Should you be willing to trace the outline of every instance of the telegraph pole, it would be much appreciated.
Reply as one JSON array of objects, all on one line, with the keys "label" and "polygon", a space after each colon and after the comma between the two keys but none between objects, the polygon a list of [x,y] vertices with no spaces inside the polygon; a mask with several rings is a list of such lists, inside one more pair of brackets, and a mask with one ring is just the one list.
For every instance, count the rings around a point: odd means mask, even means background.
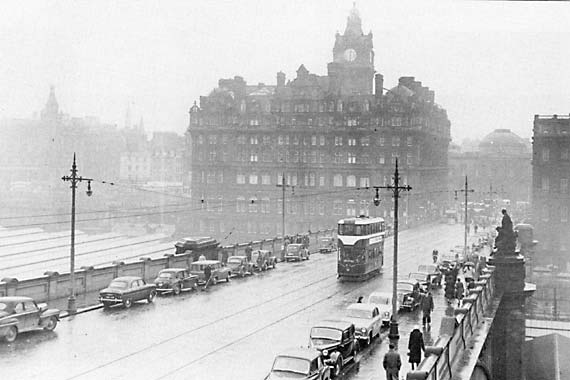
[{"label": "telegraph pole", "polygon": [[71,216],[71,232],[70,255],[70,295],[68,299],[68,314],[75,314],[77,310],[76,306],[75,289],[75,204],[77,183],[84,181],[88,181],[88,187],[86,193],[88,196],[92,196],[91,183],[94,180],[90,178],[85,178],[77,175],[76,157],[74,152],[72,167],[70,171],[72,175],[68,176],[63,176],[61,179],[66,182],[71,182],[72,195]]},{"label": "telegraph pole", "polygon": [[399,339],[398,323],[397,316],[398,311],[397,306],[397,292],[398,270],[398,201],[401,191],[411,191],[412,187],[408,185],[400,186],[399,181],[398,161],[396,157],[396,160],[393,185],[383,186],[372,186],[376,191],[376,195],[374,199],[374,203],[377,207],[380,204],[379,189],[385,189],[393,191],[394,205],[394,235],[393,246],[394,250],[393,257],[393,278],[392,301],[392,316],[390,326],[389,338],[394,340]]},{"label": "telegraph pole", "polygon": [[[283,249],[285,249],[285,200],[285,196],[286,188],[290,186],[293,190],[295,186],[293,186],[286,184],[285,175],[284,171],[282,174],[282,179],[281,184],[280,184],[275,185],[282,188],[282,231]],[[283,258],[284,253],[282,251],[282,260]]]},{"label": "telegraph pole", "polygon": [[474,192],[474,190],[472,189],[468,189],[468,180],[466,175],[465,177],[465,185],[464,189],[456,190],[455,191],[455,198],[457,201],[457,196],[458,192],[464,192],[465,196],[465,201],[464,199],[465,204],[464,211],[464,247],[463,254],[464,252],[464,257],[467,258],[467,246],[468,224],[468,193],[470,192]]}]

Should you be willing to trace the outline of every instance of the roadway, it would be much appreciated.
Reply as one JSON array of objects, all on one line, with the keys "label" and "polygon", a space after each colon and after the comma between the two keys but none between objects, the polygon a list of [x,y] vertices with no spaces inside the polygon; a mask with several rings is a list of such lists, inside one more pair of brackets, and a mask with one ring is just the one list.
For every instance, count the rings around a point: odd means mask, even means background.
[{"label": "roadway", "polygon": [[[289,347],[307,345],[309,328],[317,321],[342,316],[343,309],[361,295],[365,296],[375,290],[390,291],[392,276],[392,239],[388,238],[383,274],[363,283],[339,282],[336,278],[336,255],[312,254],[310,260],[300,263],[279,263],[276,269],[214,286],[205,291],[189,292],[177,297],[170,296],[159,298],[152,304],[136,304],[130,309],[97,310],[62,320],[54,332],[37,332],[22,334],[14,344],[0,343],[0,366],[3,378],[33,379],[39,377],[50,379],[189,379],[205,380],[224,378],[249,379],[263,379],[278,352]],[[438,224],[400,232],[399,270],[402,277],[431,260],[431,251],[436,248],[443,252],[463,241],[463,226]],[[386,345],[385,339],[380,339],[359,355],[358,364],[344,375],[344,379],[383,379],[384,375],[381,364]],[[421,315],[417,312],[400,314],[400,349],[404,363],[402,371],[409,370],[406,353],[407,341],[412,326],[421,321]],[[426,345],[437,338],[440,319],[448,306],[442,295],[442,290],[435,290],[434,299],[436,306],[431,331],[424,331]]]}]

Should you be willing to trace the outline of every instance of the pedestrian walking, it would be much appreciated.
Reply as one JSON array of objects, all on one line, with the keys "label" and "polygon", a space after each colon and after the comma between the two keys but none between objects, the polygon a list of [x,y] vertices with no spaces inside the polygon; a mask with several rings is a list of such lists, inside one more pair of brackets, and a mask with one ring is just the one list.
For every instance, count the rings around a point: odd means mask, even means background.
[{"label": "pedestrian walking", "polygon": [[357,303],[363,303],[363,296],[359,296],[357,300]]},{"label": "pedestrian walking", "polygon": [[205,284],[203,290],[207,289],[207,287],[209,284],[211,277],[212,269],[210,265],[206,265],[204,269],[204,276]]},{"label": "pedestrian walking", "polygon": [[383,367],[386,373],[386,380],[399,380],[399,371],[401,367],[401,359],[399,353],[395,351],[395,346],[392,342],[389,345],[389,351],[384,355],[383,362]]},{"label": "pedestrian walking", "polygon": [[253,251],[252,247],[252,243],[250,242],[248,246],[245,248],[246,260],[249,262],[251,262],[252,258],[252,251]]},{"label": "pedestrian walking", "polygon": [[458,300],[458,306],[460,305],[464,296],[464,292],[465,290],[464,285],[460,279],[458,277],[457,280],[455,287],[455,298],[459,299]]},{"label": "pedestrian walking", "polygon": [[422,317],[422,323],[424,327],[427,325],[429,328],[431,325],[431,312],[432,312],[434,308],[434,304],[433,299],[431,292],[428,291],[427,295],[426,295],[422,298],[420,306],[422,311],[423,316]]},{"label": "pedestrian walking", "polygon": [[410,335],[408,347],[409,362],[411,362],[412,370],[416,369],[421,361],[421,354],[423,350],[425,353],[425,347],[422,333],[420,330],[418,325],[415,325]]}]

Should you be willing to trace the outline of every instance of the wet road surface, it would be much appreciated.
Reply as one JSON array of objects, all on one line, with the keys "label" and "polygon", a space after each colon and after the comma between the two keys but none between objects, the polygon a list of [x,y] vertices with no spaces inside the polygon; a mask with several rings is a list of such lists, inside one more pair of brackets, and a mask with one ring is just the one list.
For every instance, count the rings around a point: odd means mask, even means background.
[{"label": "wet road surface", "polygon": [[[242,279],[221,283],[204,291],[188,292],[176,297],[168,296],[157,298],[153,304],[139,303],[128,309],[97,310],[62,320],[54,332],[37,332],[22,334],[14,344],[0,343],[0,366],[3,379],[31,379],[40,377],[46,379],[195,379],[204,380],[225,378],[242,379],[263,379],[269,370],[275,355],[286,348],[307,345],[309,328],[317,321],[342,316],[344,308],[359,297],[377,290],[391,291],[393,239],[389,238],[385,246],[384,270],[382,274],[364,283],[340,282],[336,280],[336,255],[313,254],[309,261],[298,263],[279,263],[276,269]],[[405,277],[419,265],[431,262],[431,250],[437,247],[441,253],[462,242],[463,226],[438,224],[400,232],[399,257],[400,277]],[[382,358],[387,346],[386,340],[380,339],[359,355],[359,364],[345,375],[344,379],[383,379]],[[404,364],[401,374],[410,368],[407,362],[407,339],[412,326],[422,321],[419,311],[400,314],[400,350]],[[426,344],[438,337],[439,321],[447,306],[440,289],[433,294],[436,307],[431,331],[424,331]]]}]

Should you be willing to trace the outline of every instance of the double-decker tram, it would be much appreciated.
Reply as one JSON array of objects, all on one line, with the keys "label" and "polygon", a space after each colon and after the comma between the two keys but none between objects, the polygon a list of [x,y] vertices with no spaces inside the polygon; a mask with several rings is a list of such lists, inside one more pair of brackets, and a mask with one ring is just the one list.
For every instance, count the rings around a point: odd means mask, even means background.
[{"label": "double-decker tram", "polygon": [[338,261],[337,268],[338,278],[342,280],[365,280],[379,273],[383,263],[383,259],[385,235],[385,223],[384,218],[361,216],[353,218],[343,219],[338,222]]}]

